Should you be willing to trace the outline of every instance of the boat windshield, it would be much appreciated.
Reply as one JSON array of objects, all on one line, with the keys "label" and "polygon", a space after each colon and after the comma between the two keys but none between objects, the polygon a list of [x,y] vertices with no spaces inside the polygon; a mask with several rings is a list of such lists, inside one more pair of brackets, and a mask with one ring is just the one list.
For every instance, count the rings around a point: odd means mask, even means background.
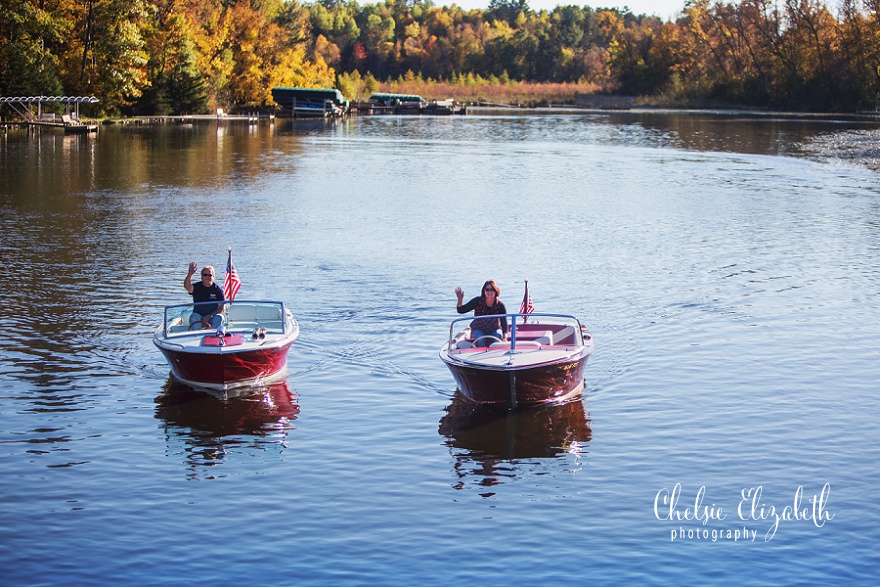
[{"label": "boat windshield", "polygon": [[[224,329],[228,332],[251,332],[257,328],[265,329],[266,333],[286,334],[294,319],[285,308],[284,303],[279,301],[261,301],[237,300],[232,302],[226,301],[222,312]],[[178,304],[166,306],[164,312],[163,333],[165,337],[172,337],[190,334],[204,334],[205,331],[197,327],[198,322],[191,323],[190,318],[194,312],[198,312],[200,306],[208,305],[216,306],[216,302]]]},{"label": "boat windshield", "polygon": [[[529,314],[511,314],[482,316],[478,318],[498,318],[507,320],[509,326],[509,343],[512,350],[520,346],[554,346],[583,347],[585,342],[586,329],[575,316],[561,314],[533,313]],[[454,348],[461,342],[472,342],[470,324],[475,319],[474,315],[454,319],[450,326],[448,345],[450,349]],[[489,346],[493,343],[502,343],[506,346],[508,341],[501,341],[492,337],[483,337],[490,339],[475,342],[483,342],[477,346]]]}]

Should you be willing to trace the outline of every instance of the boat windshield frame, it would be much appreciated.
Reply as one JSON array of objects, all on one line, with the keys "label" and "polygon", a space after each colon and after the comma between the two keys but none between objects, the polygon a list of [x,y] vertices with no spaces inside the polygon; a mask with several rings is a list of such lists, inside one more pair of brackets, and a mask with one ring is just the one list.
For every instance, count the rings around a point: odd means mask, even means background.
[{"label": "boat windshield frame", "polygon": [[457,333],[465,330],[469,326],[455,326],[465,322],[469,323],[476,319],[487,319],[496,318],[508,320],[510,334],[511,350],[516,350],[517,319],[522,318],[524,324],[534,319],[533,324],[540,324],[540,318],[547,318],[556,319],[558,324],[561,321],[572,322],[568,325],[575,327],[576,337],[576,347],[580,348],[586,345],[583,335],[586,331],[579,319],[573,315],[549,313],[513,313],[475,316],[471,315],[457,318],[450,323],[449,336],[447,342],[447,350],[451,350],[452,344]]},{"label": "boat windshield frame", "polygon": [[164,308],[164,317],[162,325],[162,335],[165,339],[189,334],[196,335],[202,335],[213,330],[198,330],[179,333],[169,333],[168,329],[170,323],[178,318],[187,318],[194,310],[198,306],[210,305],[215,306],[220,304],[224,306],[222,313],[224,326],[229,324],[229,310],[231,306],[248,304],[258,306],[276,307],[280,309],[281,314],[281,334],[285,335],[289,333],[287,309],[284,302],[273,300],[226,300],[222,301],[192,302],[187,303],[167,305]]}]

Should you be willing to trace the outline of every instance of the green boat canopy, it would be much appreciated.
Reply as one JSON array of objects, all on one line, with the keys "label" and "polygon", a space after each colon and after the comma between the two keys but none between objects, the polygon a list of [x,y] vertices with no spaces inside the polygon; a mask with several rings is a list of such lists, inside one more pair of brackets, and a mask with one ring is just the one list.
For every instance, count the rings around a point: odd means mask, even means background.
[{"label": "green boat canopy", "polygon": [[385,93],[375,93],[371,95],[370,100],[382,103],[387,103],[395,101],[404,102],[416,102],[423,103],[427,101],[420,96],[416,95],[397,94]]},{"label": "green boat canopy", "polygon": [[312,88],[284,87],[274,87],[271,92],[273,99],[276,104],[289,107],[294,100],[299,101],[323,102],[328,99],[337,106],[347,108],[349,103],[344,97],[340,91],[336,89]]}]

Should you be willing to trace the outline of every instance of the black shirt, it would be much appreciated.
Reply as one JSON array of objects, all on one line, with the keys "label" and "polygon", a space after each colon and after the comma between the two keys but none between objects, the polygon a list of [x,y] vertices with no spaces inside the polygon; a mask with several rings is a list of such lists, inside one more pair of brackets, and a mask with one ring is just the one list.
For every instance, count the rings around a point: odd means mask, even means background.
[{"label": "black shirt", "polygon": [[[487,306],[482,299],[482,295],[472,299],[468,302],[457,308],[458,313],[462,314],[474,310],[476,316],[507,314],[505,305],[500,300],[496,300],[495,306]],[[472,330],[479,330],[484,332],[501,329],[503,335],[507,335],[508,325],[506,319],[492,318],[488,319],[484,318],[477,318],[471,324]]]},{"label": "black shirt", "polygon": [[194,304],[198,304],[194,308],[194,312],[203,316],[216,312],[220,303],[208,304],[199,304],[199,302],[223,302],[225,299],[222,288],[215,282],[207,288],[202,282],[197,282],[193,284],[193,290],[192,295]]}]

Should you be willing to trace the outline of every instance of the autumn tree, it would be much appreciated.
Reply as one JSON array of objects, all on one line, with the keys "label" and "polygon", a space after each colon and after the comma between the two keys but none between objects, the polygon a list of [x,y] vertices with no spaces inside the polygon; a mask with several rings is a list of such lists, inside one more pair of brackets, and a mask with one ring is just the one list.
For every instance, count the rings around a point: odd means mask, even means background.
[{"label": "autumn tree", "polygon": [[195,38],[198,32],[189,15],[179,10],[175,0],[158,0],[152,5],[154,17],[145,28],[146,47],[149,57],[147,69],[148,85],[139,101],[141,112],[159,114],[190,112],[201,113],[207,111],[208,97],[205,77],[198,67],[198,56]]},{"label": "autumn tree", "polygon": [[70,35],[73,25],[71,20],[59,17],[46,9],[43,3],[26,0],[5,0],[0,6],[0,96],[60,95],[63,88],[59,68],[59,61],[65,39]]}]

